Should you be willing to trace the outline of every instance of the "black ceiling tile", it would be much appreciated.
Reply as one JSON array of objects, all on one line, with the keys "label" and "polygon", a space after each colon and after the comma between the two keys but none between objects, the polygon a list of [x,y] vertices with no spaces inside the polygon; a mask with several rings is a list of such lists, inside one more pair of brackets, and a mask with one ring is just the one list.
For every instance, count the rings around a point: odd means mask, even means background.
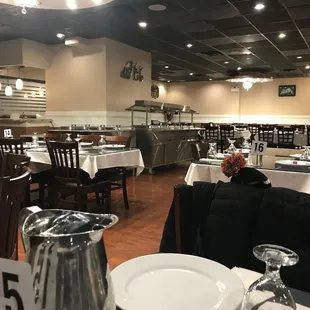
[{"label": "black ceiling tile", "polygon": [[242,27],[249,26],[249,22],[242,16],[238,16],[240,17],[235,17],[227,19],[217,20],[211,22],[215,27],[216,29],[220,30],[224,29],[228,29],[238,27]]},{"label": "black ceiling tile", "polygon": [[247,15],[246,18],[252,23],[256,26],[261,25],[263,25],[267,23],[275,23],[282,22],[291,21],[291,19],[288,13],[285,9],[280,9],[282,10],[272,11],[267,11],[263,12],[263,15],[255,15],[257,14],[251,15]]},{"label": "black ceiling tile", "polygon": [[307,45],[305,43],[302,43],[298,44],[293,44],[281,45],[280,44],[279,49],[284,52],[286,51],[295,50],[304,50],[308,49]]},{"label": "black ceiling tile", "polygon": [[263,41],[267,40],[260,34],[251,34],[249,35],[231,36],[230,38],[234,41],[238,42],[239,43],[246,44],[254,42]]},{"label": "black ceiling tile", "polygon": [[237,17],[241,15],[239,11],[229,4],[225,3],[226,4],[220,4],[215,7],[210,8],[205,10],[206,11],[201,11],[200,9],[190,10],[193,14],[193,21],[196,20],[202,20],[213,21],[232,18]]},{"label": "black ceiling tile", "polygon": [[[284,55],[291,59],[298,61],[303,61],[306,57],[310,57],[310,50],[308,49],[296,49],[294,50],[290,50],[282,51]],[[297,56],[301,56],[300,60],[295,58],[299,57]]]},{"label": "black ceiling tile", "polygon": [[[136,10],[140,12],[147,12],[155,14],[160,14],[163,12],[150,11],[148,8],[149,6],[153,4],[157,4],[157,2],[153,0],[127,0],[127,5],[130,6]],[[173,12],[181,10],[182,8],[178,3],[172,0],[161,0],[160,3],[161,4],[166,6],[166,11],[171,12]]]},{"label": "black ceiling tile", "polygon": [[304,6],[294,7],[290,8],[289,11],[291,15],[294,20],[298,20],[309,19],[310,17],[310,5],[306,5],[308,6]]},{"label": "black ceiling tile", "polygon": [[211,46],[215,46],[227,44],[233,43],[233,41],[226,37],[221,37],[223,38],[216,38],[201,40],[200,41],[205,44]]},{"label": "black ceiling tile", "polygon": [[286,31],[296,30],[296,27],[293,21],[283,21],[285,22],[263,23],[256,25],[257,28],[260,32],[265,33],[281,32]]},{"label": "black ceiling tile", "polygon": [[194,38],[198,40],[208,39],[217,38],[223,37],[223,35],[219,32],[216,30],[211,30],[213,31],[196,32],[187,33],[187,35]]},{"label": "black ceiling tile", "polygon": [[285,38],[279,38],[279,33],[269,33],[265,34],[268,39],[273,42],[273,44],[277,45],[278,46],[285,45],[300,44],[304,43],[304,41],[297,30],[295,31],[291,31],[285,32],[286,36]]},{"label": "black ceiling tile", "polygon": [[194,22],[188,23],[175,25],[174,28],[179,31],[181,32],[188,33],[192,33],[199,32],[197,33],[204,32],[214,30],[214,26],[205,22],[206,21],[196,21],[198,22]]},{"label": "black ceiling tile", "polygon": [[309,5],[309,0],[282,0],[284,4],[288,7],[294,7],[298,6]]},{"label": "black ceiling tile", "polygon": [[227,4],[227,1],[225,0],[215,0],[211,1],[199,0],[192,1],[194,0],[179,0],[177,1],[179,5],[189,10],[209,10],[213,9],[217,6],[223,4]]},{"label": "black ceiling tile", "polygon": [[269,12],[273,11],[277,11],[283,9],[282,5],[276,0],[264,0],[259,2],[262,3],[267,7],[264,10],[260,11],[256,11],[254,7],[257,3],[257,1],[253,0],[249,0],[247,1],[234,2],[233,4],[241,13],[245,15],[250,15],[248,14],[254,15],[260,18],[264,18],[264,15],[267,10]]},{"label": "black ceiling tile", "polygon": [[250,26],[246,26],[244,27],[240,27],[227,29],[223,29],[221,32],[228,36],[235,36],[244,35],[253,34],[257,34],[258,32],[254,27]]},{"label": "black ceiling tile", "polygon": [[296,22],[297,26],[301,29],[308,28],[310,28],[310,19],[305,19],[301,20],[296,20]]}]

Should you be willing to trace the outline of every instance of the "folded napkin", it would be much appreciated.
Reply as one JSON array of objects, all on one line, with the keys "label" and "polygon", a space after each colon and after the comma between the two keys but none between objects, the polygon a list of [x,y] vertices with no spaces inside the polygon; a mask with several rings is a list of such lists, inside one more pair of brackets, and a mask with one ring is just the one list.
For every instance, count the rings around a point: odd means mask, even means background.
[{"label": "folded napkin", "polygon": [[[243,268],[235,267],[231,269],[241,280],[243,283],[245,287],[245,289],[249,289],[248,288],[251,284],[262,276],[262,274],[249,270]],[[291,291],[297,305],[297,310],[309,310],[310,308],[310,293],[308,293],[301,291],[293,289],[291,289]],[[278,309],[277,305],[273,305],[271,310],[276,310]],[[281,310],[281,305],[280,308]]]}]

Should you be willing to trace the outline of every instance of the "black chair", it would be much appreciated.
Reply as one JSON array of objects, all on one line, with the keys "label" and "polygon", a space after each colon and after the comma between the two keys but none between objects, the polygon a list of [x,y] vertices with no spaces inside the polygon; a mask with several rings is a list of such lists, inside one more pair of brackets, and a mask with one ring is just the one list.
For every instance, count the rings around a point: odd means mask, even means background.
[{"label": "black chair", "polygon": [[257,124],[250,124],[249,123],[248,128],[252,135],[253,133],[254,137],[257,133],[258,135],[259,127],[261,127]]},{"label": "black chair", "polygon": [[293,149],[295,148],[294,143],[294,139],[295,129],[293,128],[286,128],[282,126],[278,126],[277,128],[278,136],[277,146],[280,148],[289,148]]},{"label": "black chair", "polygon": [[262,141],[267,142],[267,146],[270,147],[276,147],[277,145],[278,144],[274,142],[274,127],[259,127],[258,132],[258,137],[259,141]]},{"label": "black chair", "polygon": [[1,211],[0,224],[0,257],[2,258],[18,260],[18,216],[20,211],[24,205],[24,201],[25,193],[29,186],[30,170],[26,167],[24,167],[22,175],[15,178],[5,177],[0,179],[0,207]]},{"label": "black chair", "polygon": [[199,161],[200,158],[207,158],[207,154],[209,149],[209,143],[206,143],[201,142],[197,143],[192,143],[191,146],[192,157],[194,161]]},{"label": "black chair", "polygon": [[[89,175],[87,173],[80,169],[79,158],[79,152],[78,143],[74,142],[51,142],[46,140],[52,166],[52,172],[55,182],[53,189],[54,198],[53,203],[56,208],[60,202],[68,204],[73,204],[76,210],[87,211],[87,205],[96,201],[98,207],[103,207],[106,213],[110,213],[111,197],[111,186],[110,181],[106,181],[96,182],[90,179]],[[90,194],[95,194],[96,199],[87,196]],[[73,201],[68,198],[74,197]]]},{"label": "black chair", "polygon": [[234,126],[226,125],[221,125],[220,128],[220,139],[219,143],[222,152],[224,151],[225,143],[224,144],[225,138],[230,139],[234,139]]},{"label": "black chair", "polygon": [[305,133],[305,126],[303,125],[291,125],[290,128],[291,128],[295,131],[299,131],[297,132],[303,134]]},{"label": "black chair", "polygon": [[[30,192],[34,192],[38,191],[39,193],[39,202],[42,207],[44,206],[45,190],[48,186],[48,182],[50,177],[49,170],[48,170],[36,173],[31,173],[31,179],[30,184],[38,184],[38,189],[31,190]],[[18,155],[24,155],[23,141],[22,139],[0,138],[0,151],[2,155],[6,152],[7,152]],[[30,200],[29,203],[30,205]]]},{"label": "black chair", "polygon": [[206,128],[205,126],[205,139],[208,140],[214,140],[214,142],[217,142],[219,139],[219,131],[218,127],[211,126],[207,126]]},{"label": "black chair", "polygon": [[[126,209],[129,209],[129,205],[127,191],[127,172],[126,167],[116,167],[114,168],[100,169],[96,174],[95,180],[101,181],[104,180],[111,180],[111,191],[118,190],[122,190],[123,194],[124,204]],[[131,136],[127,137],[123,136],[106,136],[105,139],[108,144],[123,144],[127,148],[129,148],[131,144]]]}]

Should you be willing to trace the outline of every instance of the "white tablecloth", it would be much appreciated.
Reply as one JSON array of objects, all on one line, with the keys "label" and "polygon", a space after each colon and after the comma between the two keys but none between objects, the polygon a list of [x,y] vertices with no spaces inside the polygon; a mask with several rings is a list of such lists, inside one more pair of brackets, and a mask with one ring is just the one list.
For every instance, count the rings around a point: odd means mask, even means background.
[{"label": "white tablecloth", "polygon": [[[293,172],[272,170],[264,169],[258,169],[263,173],[269,178],[273,187],[282,187],[291,189],[310,194],[310,174],[306,173]],[[222,172],[220,166],[215,166],[202,164],[198,164],[192,163],[189,168],[185,177],[185,180],[188,185],[193,185],[193,182],[198,181],[204,181],[208,182],[217,183],[218,181],[229,182],[229,178],[226,177]]]},{"label": "white tablecloth", "polygon": [[[131,150],[120,152],[101,154],[103,155],[93,155],[95,154],[87,155],[81,154],[79,159],[80,161],[80,168],[85,171],[89,174],[91,178],[94,178],[96,173],[100,169],[111,168],[116,167],[120,167],[137,168],[136,174],[139,175],[144,169],[144,164],[141,152],[137,149]],[[48,152],[43,152],[27,151],[27,156],[31,157],[31,162],[50,165],[51,164],[50,157]]]},{"label": "white tablecloth", "polygon": [[[254,281],[255,281],[261,277],[262,275],[256,272],[241,268],[235,267],[231,270],[240,278],[244,285],[246,290]],[[310,309],[310,294],[308,293],[292,289],[291,290],[292,294],[297,304],[297,310],[306,310]],[[278,308],[274,307],[275,310]]]}]

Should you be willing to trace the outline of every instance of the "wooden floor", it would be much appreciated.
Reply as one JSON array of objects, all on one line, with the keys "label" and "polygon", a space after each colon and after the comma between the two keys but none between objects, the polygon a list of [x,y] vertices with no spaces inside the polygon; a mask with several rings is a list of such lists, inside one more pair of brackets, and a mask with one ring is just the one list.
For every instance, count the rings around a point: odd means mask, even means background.
[{"label": "wooden floor", "polygon": [[[128,260],[146,254],[153,253],[158,251],[163,228],[170,206],[173,196],[173,185],[183,183],[189,164],[184,164],[165,170],[157,171],[155,175],[143,174],[135,178],[131,177],[128,178],[128,194],[130,206],[130,210],[125,212],[121,191],[114,191],[112,194],[112,209],[120,218],[119,223],[104,233],[104,237],[109,263],[111,269]],[[23,247],[19,239],[19,259],[24,261]]]}]

